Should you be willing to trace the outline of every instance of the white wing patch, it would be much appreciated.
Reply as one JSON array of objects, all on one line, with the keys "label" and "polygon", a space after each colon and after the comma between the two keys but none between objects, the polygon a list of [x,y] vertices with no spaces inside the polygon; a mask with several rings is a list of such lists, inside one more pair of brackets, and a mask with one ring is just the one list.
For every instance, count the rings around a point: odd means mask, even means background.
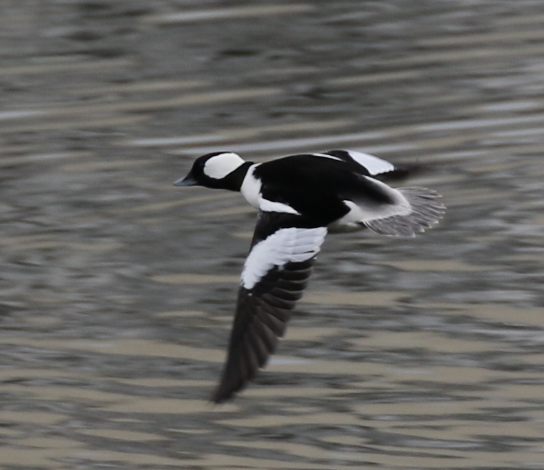
[{"label": "white wing patch", "polygon": [[386,173],[394,170],[394,165],[384,160],[369,154],[349,150],[347,152],[352,159],[356,162],[362,166],[366,168],[371,175],[377,175],[382,173]]},{"label": "white wing patch", "polygon": [[242,286],[246,289],[250,290],[272,269],[277,266],[280,269],[286,264],[290,262],[302,262],[310,259],[318,253],[327,233],[327,228],[321,227],[306,229],[293,227],[281,229],[256,244],[251,251],[246,260],[242,274],[241,279]]}]

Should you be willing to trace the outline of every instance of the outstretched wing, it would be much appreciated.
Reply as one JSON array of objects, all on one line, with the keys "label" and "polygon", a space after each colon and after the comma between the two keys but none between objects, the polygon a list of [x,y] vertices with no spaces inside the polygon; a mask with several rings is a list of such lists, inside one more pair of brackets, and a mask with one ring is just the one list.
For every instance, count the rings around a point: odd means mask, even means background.
[{"label": "outstretched wing", "polygon": [[414,164],[410,164],[394,165],[387,161],[370,154],[351,150],[330,150],[323,153],[324,154],[341,160],[349,165],[352,171],[362,174],[366,176],[375,177],[381,180],[390,181],[403,179],[418,170],[418,165]]},{"label": "outstretched wing", "polygon": [[394,171],[395,170],[395,166],[389,162],[369,154],[350,150],[330,150],[323,153],[329,155],[345,162],[355,171],[363,174],[367,176],[373,176]]},{"label": "outstretched wing", "polygon": [[254,377],[257,371],[265,365],[269,357],[275,350],[279,338],[283,336],[286,326],[296,302],[301,298],[311,272],[316,257],[327,233],[326,227],[316,227],[309,223],[305,223],[302,217],[290,213],[268,212],[260,211],[249,255],[246,260],[242,274],[234,323],[232,328],[227,358],[219,385],[213,397],[213,402],[220,403],[228,399]]},{"label": "outstretched wing", "polygon": [[332,230],[340,230],[344,227],[366,227],[379,234],[394,236],[414,236],[437,223],[444,214],[445,208],[438,200],[440,196],[436,192],[423,188],[405,188],[395,189],[382,182],[370,177],[360,175],[360,185],[349,188],[343,194],[343,202],[349,209],[348,213],[329,227]]},{"label": "outstretched wing", "polygon": [[434,191],[423,188],[401,188],[395,191],[400,196],[395,205],[390,206],[389,211],[383,210],[361,219],[360,223],[379,234],[395,236],[413,236],[417,233],[423,232],[427,229],[438,223],[445,211],[446,207],[438,201],[440,195]]}]

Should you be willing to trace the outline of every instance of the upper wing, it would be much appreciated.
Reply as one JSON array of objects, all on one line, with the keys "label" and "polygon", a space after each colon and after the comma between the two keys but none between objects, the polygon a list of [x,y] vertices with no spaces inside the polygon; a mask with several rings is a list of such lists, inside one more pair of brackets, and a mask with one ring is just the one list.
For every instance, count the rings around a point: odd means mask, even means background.
[{"label": "upper wing", "polygon": [[416,233],[421,232],[435,224],[437,224],[444,214],[446,207],[437,200],[441,197],[437,192],[423,188],[402,188],[395,190],[400,197],[398,204],[391,206],[389,211],[378,212],[359,221],[370,229],[379,234],[397,236],[414,236]]},{"label": "upper wing", "polygon": [[413,236],[437,223],[444,214],[445,208],[438,200],[440,196],[436,192],[423,188],[405,188],[395,189],[378,180],[362,175],[360,187],[350,188],[344,195],[344,203],[351,210],[336,224],[355,224],[368,227],[375,232],[383,235],[400,236]]},{"label": "upper wing", "polygon": [[368,176],[374,176],[395,171],[395,166],[389,162],[369,154],[350,150],[349,151],[343,150],[331,150],[323,153],[339,159],[351,166],[353,170]]},{"label": "upper wing", "polygon": [[314,263],[327,232],[326,227],[317,227],[301,223],[302,217],[288,213],[268,212],[260,211],[251,248],[243,269],[234,322],[231,333],[228,355],[220,383],[213,397],[213,401],[217,403],[225,401],[246,384],[266,362],[268,358],[274,351],[279,337],[283,336],[293,308],[302,295]]},{"label": "upper wing", "polygon": [[386,181],[401,180],[414,173],[421,170],[418,164],[393,164],[387,161],[366,153],[359,152],[351,150],[328,150],[321,155],[333,157],[346,163],[350,166],[351,170],[362,175],[373,177]]}]

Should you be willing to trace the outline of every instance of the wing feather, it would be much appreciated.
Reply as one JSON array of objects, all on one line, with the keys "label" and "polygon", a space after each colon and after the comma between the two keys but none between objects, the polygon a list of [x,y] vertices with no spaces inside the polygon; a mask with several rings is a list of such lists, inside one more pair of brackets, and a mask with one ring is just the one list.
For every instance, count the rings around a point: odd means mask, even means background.
[{"label": "wing feather", "polygon": [[226,361],[220,382],[213,397],[213,402],[220,403],[225,401],[245,386],[266,363],[277,347],[278,339],[283,336],[293,308],[302,295],[312,270],[316,255],[319,251],[328,230],[324,227],[312,227],[310,223],[292,214],[260,212],[251,250],[245,263]]},{"label": "wing feather", "polygon": [[407,202],[409,210],[408,212],[400,211],[397,213],[391,213],[381,216],[378,214],[361,221],[366,226],[377,233],[385,235],[402,236],[412,236],[425,230],[438,222],[444,214],[445,206],[438,201],[440,197],[436,192],[423,188],[402,188],[397,190]]},{"label": "wing feather", "polygon": [[393,164],[376,156],[365,153],[352,150],[328,150],[322,155],[332,157],[347,163],[354,172],[388,181],[392,180],[403,179],[409,175],[419,170],[419,165],[415,164]]},{"label": "wing feather", "polygon": [[369,154],[350,150],[331,150],[323,153],[339,159],[350,165],[355,170],[367,176],[373,176],[385,173],[393,172],[396,169],[394,165],[387,161]]}]

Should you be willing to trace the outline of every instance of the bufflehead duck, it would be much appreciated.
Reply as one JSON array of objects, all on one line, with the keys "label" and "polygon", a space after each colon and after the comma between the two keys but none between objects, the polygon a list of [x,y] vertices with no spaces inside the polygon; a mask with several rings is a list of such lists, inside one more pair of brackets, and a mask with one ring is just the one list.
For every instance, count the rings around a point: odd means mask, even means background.
[{"label": "bufflehead duck", "polygon": [[191,186],[195,185],[241,192],[247,201],[259,211],[250,251],[243,268],[227,358],[219,385],[212,399],[216,403],[224,402],[245,386],[266,363],[284,333],[293,308],[302,295],[317,255],[328,232],[350,231],[368,228],[379,234],[394,236],[413,236],[438,222],[446,208],[436,200],[440,197],[436,192],[422,188],[393,189],[375,177],[395,173],[396,169],[392,164],[377,157],[354,151],[332,150],[320,153],[294,155],[259,164],[244,161],[238,154],[230,152],[217,152],[198,157],[188,175],[175,182],[175,186]]}]

